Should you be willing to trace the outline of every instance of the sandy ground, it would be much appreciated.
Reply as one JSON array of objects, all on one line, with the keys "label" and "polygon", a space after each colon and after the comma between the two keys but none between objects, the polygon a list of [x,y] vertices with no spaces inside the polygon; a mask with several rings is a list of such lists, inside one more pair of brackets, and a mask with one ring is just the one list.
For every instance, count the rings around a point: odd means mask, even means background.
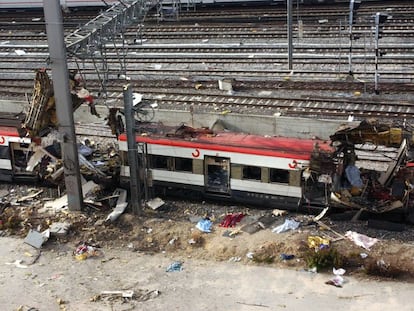
[{"label": "sandy ground", "polygon": [[[295,270],[225,261],[219,262],[185,258],[167,252],[150,255],[124,248],[115,248],[105,249],[103,256],[80,260],[74,259],[72,245],[56,243],[50,248],[42,250],[40,257],[31,265],[37,250],[24,243],[22,239],[3,237],[0,240],[0,275],[0,304],[3,310],[76,310],[82,311],[125,310],[327,310],[414,310],[414,306],[410,305],[414,285],[410,283],[382,281],[356,278],[345,274],[346,283],[340,288],[325,284],[334,274],[311,273],[303,270]],[[124,291],[133,289],[134,295],[132,300],[100,295],[102,291]],[[167,268],[175,261],[182,262],[182,271],[166,272]],[[9,264],[21,259],[26,268]]]}]

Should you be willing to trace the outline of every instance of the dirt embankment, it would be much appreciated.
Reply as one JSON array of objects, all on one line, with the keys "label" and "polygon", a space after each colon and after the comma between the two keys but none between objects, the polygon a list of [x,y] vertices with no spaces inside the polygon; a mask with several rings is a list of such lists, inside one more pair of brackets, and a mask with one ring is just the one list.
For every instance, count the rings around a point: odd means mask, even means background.
[{"label": "dirt embankment", "polygon": [[[84,212],[76,213],[66,211],[55,213],[40,213],[35,204],[28,205],[22,204],[3,208],[1,216],[2,235],[19,236],[24,239],[31,228],[40,232],[47,229],[55,222],[66,222],[71,225],[67,234],[52,236],[43,245],[44,249],[53,248],[54,242],[65,243],[74,251],[81,241],[103,250],[107,248],[125,248],[150,254],[166,252],[180,258],[189,258],[219,261],[235,261],[251,265],[267,265],[273,267],[284,267],[294,269],[310,269],[316,267],[319,271],[330,270],[334,267],[347,269],[347,273],[363,277],[374,276],[398,279],[411,280],[414,275],[414,233],[412,226],[405,226],[404,231],[400,232],[373,229],[367,226],[367,221],[361,220],[356,222],[344,221],[333,221],[328,213],[319,223],[314,221],[313,216],[288,213],[276,216],[274,211],[199,202],[169,201],[156,210],[145,208],[139,217],[126,212],[113,222],[104,222],[111,210],[89,206]],[[345,236],[348,231],[359,234],[361,239],[370,237],[378,240],[367,249],[358,245]],[[288,220],[296,220],[298,228],[279,233],[273,232],[275,228],[284,224]],[[203,232],[196,228],[197,224],[202,219],[208,219],[211,223],[211,233]],[[230,216],[244,215],[230,226],[225,226],[225,220]]]}]

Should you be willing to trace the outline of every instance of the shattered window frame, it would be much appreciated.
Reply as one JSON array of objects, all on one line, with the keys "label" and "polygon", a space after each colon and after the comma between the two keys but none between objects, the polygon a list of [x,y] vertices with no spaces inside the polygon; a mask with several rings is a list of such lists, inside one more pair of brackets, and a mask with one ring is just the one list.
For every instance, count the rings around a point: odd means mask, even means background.
[{"label": "shattered window frame", "polygon": [[0,159],[9,160],[11,160],[11,154],[9,146],[0,146]]},{"label": "shattered window frame", "polygon": [[245,180],[250,180],[261,181],[262,179],[261,172],[262,174],[262,168],[258,166],[243,166],[242,171],[242,179]]},{"label": "shattered window frame", "polygon": [[189,172],[193,172],[193,160],[188,158],[176,157],[174,159],[174,170],[176,171]]},{"label": "shattered window frame", "polygon": [[151,168],[154,169],[158,169],[169,170],[170,166],[170,157],[166,156],[158,155],[153,155],[152,154],[150,164],[151,162]]},{"label": "shattered window frame", "polygon": [[274,168],[270,168],[269,171],[269,182],[272,183],[276,183],[289,184],[290,178],[290,172],[287,170]]}]

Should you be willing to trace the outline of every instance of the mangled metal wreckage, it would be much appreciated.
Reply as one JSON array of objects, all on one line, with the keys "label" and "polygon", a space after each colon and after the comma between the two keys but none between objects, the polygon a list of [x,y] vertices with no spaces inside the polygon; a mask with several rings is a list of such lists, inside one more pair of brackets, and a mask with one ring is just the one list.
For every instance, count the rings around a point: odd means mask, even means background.
[{"label": "mangled metal wreckage", "polygon": [[[51,184],[63,184],[63,163],[61,159],[60,138],[58,130],[58,122],[56,112],[55,99],[53,93],[53,85],[46,70],[42,69],[36,72],[33,91],[27,110],[17,114],[5,113],[0,113],[0,180],[9,182],[18,181],[33,181],[38,180],[47,181]],[[102,165],[98,168],[91,160],[98,151],[94,146],[78,143],[80,165],[84,176],[96,176],[104,178],[115,174],[111,171],[113,165],[108,166]],[[89,105],[92,114],[96,114],[93,98],[86,89],[82,86],[81,81],[73,71],[70,76],[71,97],[74,111],[84,103]],[[102,156],[100,160],[102,164]]]},{"label": "mangled metal wreckage", "polygon": [[411,194],[414,188],[414,161],[412,152],[410,148],[414,142],[413,132],[403,127],[395,127],[391,125],[379,123],[376,119],[362,121],[356,126],[345,125],[336,131],[331,137],[331,144],[334,148],[333,154],[315,156],[311,162],[311,170],[317,172],[319,181],[326,184],[330,189],[329,205],[336,207],[361,210],[376,213],[382,213],[398,209],[406,214],[412,213],[414,199]]}]

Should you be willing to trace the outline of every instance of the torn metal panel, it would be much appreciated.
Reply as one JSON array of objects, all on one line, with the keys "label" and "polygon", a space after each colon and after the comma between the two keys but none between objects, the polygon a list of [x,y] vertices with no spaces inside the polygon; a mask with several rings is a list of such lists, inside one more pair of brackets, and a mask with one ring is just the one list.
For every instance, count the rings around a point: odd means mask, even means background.
[{"label": "torn metal panel", "polygon": [[406,140],[403,140],[400,147],[398,151],[398,155],[396,159],[396,160],[391,163],[390,164],[386,172],[382,173],[379,179],[378,180],[380,184],[384,186],[388,186],[392,177],[395,176],[396,171],[402,163],[406,157],[407,149],[407,144]]},{"label": "torn metal panel", "polygon": [[[63,196],[53,201],[46,202],[44,205],[44,210],[50,210],[54,212],[56,212],[66,208],[68,204],[68,199],[67,195],[63,195]],[[88,196],[93,191],[100,187],[98,185],[92,181],[88,181],[88,182],[82,185],[82,189],[83,195],[84,198]]]},{"label": "torn metal panel", "polygon": [[[58,122],[56,110],[55,100],[53,92],[53,84],[45,68],[36,71],[36,73],[34,86],[30,103],[23,126],[29,132],[31,137],[38,136],[43,136],[42,131],[50,127],[54,128],[58,128]],[[94,101],[92,96],[87,89],[82,86],[81,81],[76,78],[76,73],[70,73],[70,79],[71,95],[73,110],[74,111],[80,107],[82,103],[88,103],[91,109],[91,113],[97,115],[96,111],[94,108]]]},{"label": "torn metal panel", "polygon": [[128,205],[127,198],[127,191],[124,189],[117,188],[114,193],[118,195],[117,203],[113,211],[107,216],[106,221],[115,221],[125,210]]}]

